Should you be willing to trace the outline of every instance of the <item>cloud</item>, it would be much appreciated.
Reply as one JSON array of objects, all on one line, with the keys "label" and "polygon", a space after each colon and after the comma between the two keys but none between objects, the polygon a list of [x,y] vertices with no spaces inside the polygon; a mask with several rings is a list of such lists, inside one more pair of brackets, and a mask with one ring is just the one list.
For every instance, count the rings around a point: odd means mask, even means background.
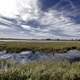
[{"label": "cloud", "polygon": [[[0,31],[1,37],[4,36],[2,37],[7,37],[24,38],[64,38],[69,39],[76,38],[80,38],[80,24],[76,22],[75,16],[79,15],[80,13],[79,14],[79,9],[76,10],[75,8],[74,10],[71,8],[75,7],[72,3],[71,1],[69,6],[69,4],[66,4],[62,9],[61,5],[58,11],[57,6],[55,10],[53,7],[50,8],[46,11],[41,10],[39,4],[38,6],[39,2],[38,0],[17,0],[17,5],[18,15],[15,17],[5,17],[1,16],[0,19]],[[70,7],[70,10],[67,10],[66,7]],[[59,5],[63,4],[61,3],[61,1]],[[78,20],[79,22],[79,19]]]},{"label": "cloud", "polygon": [[34,1],[30,0],[17,0],[17,9],[19,13],[19,17],[24,20],[28,21],[34,19],[38,19],[39,15],[39,9],[38,4],[38,0],[32,0]]},{"label": "cloud", "polygon": [[16,4],[16,0],[0,0],[0,15],[6,16],[9,17],[13,17],[18,13],[16,7],[17,9]]}]

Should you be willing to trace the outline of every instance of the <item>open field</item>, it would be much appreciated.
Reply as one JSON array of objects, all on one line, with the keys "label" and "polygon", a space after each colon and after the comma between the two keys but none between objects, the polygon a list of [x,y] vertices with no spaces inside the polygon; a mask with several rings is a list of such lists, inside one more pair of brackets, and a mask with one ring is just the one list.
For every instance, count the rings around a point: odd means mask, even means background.
[{"label": "open field", "polygon": [[[25,64],[21,65],[17,65],[13,63],[14,64],[7,62],[9,63],[3,62],[3,65],[7,65],[1,69],[0,70],[0,80],[80,80],[80,62],[76,63],[73,63],[71,64],[67,62],[42,62],[27,64],[23,65]],[[0,63],[2,63],[1,61]]]},{"label": "open field", "polygon": [[55,52],[61,53],[66,52],[72,49],[75,49],[80,50],[80,41],[54,41],[52,42],[53,41],[49,42],[45,41],[47,42],[37,41],[33,42],[29,41],[31,42],[28,42],[24,41],[26,42],[22,41],[0,41],[0,49],[1,51],[6,50],[8,52],[13,52],[11,53],[15,52],[20,53],[18,52],[25,51],[29,51],[27,50],[35,51],[48,52],[53,52],[57,53]]}]

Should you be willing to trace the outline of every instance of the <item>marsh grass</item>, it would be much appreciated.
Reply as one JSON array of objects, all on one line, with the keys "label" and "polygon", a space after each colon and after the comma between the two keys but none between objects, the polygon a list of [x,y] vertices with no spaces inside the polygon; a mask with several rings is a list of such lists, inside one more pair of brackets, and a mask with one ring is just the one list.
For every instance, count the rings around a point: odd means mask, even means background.
[{"label": "marsh grass", "polygon": [[14,52],[18,53],[24,51],[30,51],[28,50],[33,51],[47,52],[52,52],[56,53],[54,52],[62,53],[66,52],[70,50],[75,49],[80,50],[80,42],[78,41],[66,41],[62,42],[0,42],[0,51],[6,50],[8,52],[14,53]]},{"label": "marsh grass", "polygon": [[[45,62],[38,62],[29,64],[25,64],[21,65],[23,64],[17,64],[19,65],[14,64],[13,66],[9,66],[9,69],[8,67],[6,71],[4,68],[2,69],[0,69],[0,80],[80,80],[80,62],[73,63],[71,64],[67,62],[47,62],[43,61]],[[12,65],[12,63],[8,63],[10,62],[7,63]],[[7,64],[6,62],[5,64]]]},{"label": "marsh grass", "polygon": [[11,52],[11,53],[15,52],[18,53],[22,51],[27,51],[31,50],[34,51],[47,52],[54,52],[63,53],[73,49],[77,49],[80,50],[80,42],[74,41],[76,42],[52,42],[42,43],[38,42],[40,43],[28,42],[0,42],[1,44],[0,45],[0,49],[1,51],[6,50],[7,52]]}]

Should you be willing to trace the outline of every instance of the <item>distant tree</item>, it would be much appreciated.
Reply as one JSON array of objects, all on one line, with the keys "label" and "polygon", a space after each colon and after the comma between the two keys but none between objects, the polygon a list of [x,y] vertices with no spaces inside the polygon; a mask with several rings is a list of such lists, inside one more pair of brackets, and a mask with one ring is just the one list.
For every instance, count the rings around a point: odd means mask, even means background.
[{"label": "distant tree", "polygon": [[80,39],[77,40],[80,41]]},{"label": "distant tree", "polygon": [[45,39],[48,40],[52,40],[49,38]]},{"label": "distant tree", "polygon": [[60,39],[55,39],[58,41],[60,41]]}]

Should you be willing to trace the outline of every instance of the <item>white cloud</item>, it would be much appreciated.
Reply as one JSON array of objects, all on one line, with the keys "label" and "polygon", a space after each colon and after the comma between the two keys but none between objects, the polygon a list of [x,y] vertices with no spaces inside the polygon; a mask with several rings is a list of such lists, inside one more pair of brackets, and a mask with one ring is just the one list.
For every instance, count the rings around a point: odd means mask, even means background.
[{"label": "white cloud", "polygon": [[2,25],[0,26],[0,30],[8,29],[10,28]]},{"label": "white cloud", "polygon": [[17,0],[17,9],[19,13],[20,18],[27,21],[29,20],[36,19],[39,17],[39,8],[37,2],[38,4],[38,0],[32,0],[34,1],[30,0]]},{"label": "white cloud", "polygon": [[25,25],[21,25],[22,27],[23,28],[27,30],[31,30],[32,29],[31,26]]},{"label": "white cloud", "polygon": [[11,17],[15,16],[17,14],[17,10],[16,7],[17,9],[16,4],[16,0],[0,0],[0,15]]},{"label": "white cloud", "polygon": [[[3,0],[1,5],[0,4],[0,14],[1,14],[8,17],[11,16],[13,17],[18,14],[17,18],[13,18],[16,19],[17,22],[15,23],[12,21],[7,20],[0,18],[0,22],[1,22],[5,23],[5,27],[4,24],[1,24],[0,27],[0,32],[1,30],[0,34],[2,34],[4,36],[10,36],[11,38],[11,34],[13,37],[21,38],[19,37],[24,38],[80,38],[80,24],[77,24],[72,21],[71,18],[66,16],[66,15],[71,15],[72,12],[69,12],[69,14],[66,11],[60,12],[56,10],[49,9],[48,12],[46,12],[40,11],[40,10],[37,3],[38,3],[38,0],[33,0],[33,1],[31,0],[6,0],[6,3],[4,0]],[[33,26],[31,26],[26,24],[22,24],[21,20],[22,22],[22,20],[26,22],[24,23],[26,23],[31,20],[33,20],[33,19],[38,21],[40,23],[39,27],[38,25],[36,29],[33,24]],[[8,6],[8,1],[10,1],[11,4],[9,5]],[[5,4],[4,4],[5,6],[2,5],[5,2]],[[75,12],[74,17],[76,14]]]}]

